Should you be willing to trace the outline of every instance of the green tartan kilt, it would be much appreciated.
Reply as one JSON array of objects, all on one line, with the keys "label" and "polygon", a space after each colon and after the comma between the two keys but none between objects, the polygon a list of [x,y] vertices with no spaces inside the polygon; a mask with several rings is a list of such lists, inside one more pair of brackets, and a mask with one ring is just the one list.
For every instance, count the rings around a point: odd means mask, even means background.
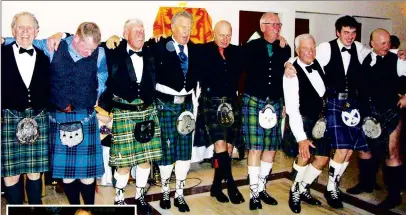
[{"label": "green tartan kilt", "polygon": [[[1,177],[6,177],[18,175],[25,173],[39,173],[48,171],[50,167],[49,150],[49,116],[48,112],[44,111],[25,110],[24,112],[18,112],[14,110],[9,110],[2,110],[1,123]],[[16,134],[16,129],[19,121],[26,117],[33,118],[37,122],[40,136],[34,144],[20,144],[17,139]]]},{"label": "green tartan kilt", "polygon": [[[120,168],[126,167],[130,167],[150,161],[159,161],[162,157],[161,134],[157,112],[154,103],[143,111],[124,110],[113,107],[113,114],[112,135],[113,133],[112,143],[110,149],[110,154],[109,165]],[[154,136],[149,142],[141,143],[136,140],[133,133],[137,123],[148,121],[152,119],[155,123],[155,131]],[[134,105],[142,105],[143,101],[139,99],[134,100],[133,102],[129,103],[121,99],[119,102]]]},{"label": "green tartan kilt", "polygon": [[[317,140],[313,138],[312,134],[312,130],[317,121],[318,120],[312,120],[302,116],[304,130],[308,139],[311,140],[316,148],[309,147],[311,155],[324,156],[329,157],[331,148],[328,139],[327,132],[325,132],[325,136],[322,138]],[[295,157],[298,155],[299,145],[290,127],[289,121],[289,117],[287,114],[285,121],[285,128],[284,137],[283,150],[285,154],[289,157]]]}]

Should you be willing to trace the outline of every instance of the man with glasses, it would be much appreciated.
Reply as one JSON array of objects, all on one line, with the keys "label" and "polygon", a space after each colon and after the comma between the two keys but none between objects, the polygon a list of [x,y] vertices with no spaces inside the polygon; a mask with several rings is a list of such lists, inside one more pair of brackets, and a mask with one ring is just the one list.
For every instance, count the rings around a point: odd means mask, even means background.
[{"label": "man with glasses", "polygon": [[276,150],[281,149],[281,135],[280,122],[284,111],[282,82],[284,61],[289,59],[291,52],[289,45],[283,48],[279,46],[279,35],[282,24],[276,14],[272,13],[264,13],[260,20],[260,28],[264,35],[263,38],[250,41],[244,48],[245,67],[247,73],[242,108],[242,123],[243,135],[246,143],[246,147],[249,151],[248,160],[248,169],[250,188],[250,210],[262,209],[261,200],[267,204],[276,205],[277,201],[266,192],[266,186],[267,178],[272,168]]}]

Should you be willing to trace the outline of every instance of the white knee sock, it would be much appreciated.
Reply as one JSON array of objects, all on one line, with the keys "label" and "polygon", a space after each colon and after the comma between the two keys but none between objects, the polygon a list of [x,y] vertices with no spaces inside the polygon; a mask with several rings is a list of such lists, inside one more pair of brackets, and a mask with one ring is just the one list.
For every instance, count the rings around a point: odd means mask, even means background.
[{"label": "white knee sock", "polygon": [[177,198],[179,196],[183,196],[183,189],[185,185],[185,181],[189,170],[190,168],[190,160],[185,161],[178,160],[175,164],[176,185],[175,192],[175,198]]},{"label": "white knee sock", "polygon": [[113,177],[116,179],[116,183],[115,188],[116,186],[116,192],[115,201],[124,200],[124,193],[121,191],[119,190],[124,189],[128,182],[129,177],[129,173],[124,175],[119,174],[116,170]]},{"label": "white knee sock", "polygon": [[348,167],[349,163],[350,162],[346,161],[341,165],[343,165],[340,170],[339,175],[339,179],[340,181],[342,177],[344,172],[345,172],[346,168]]},{"label": "white knee sock", "polygon": [[261,192],[266,189],[266,185],[267,181],[266,182],[267,177],[272,169],[273,163],[270,163],[262,161],[261,162],[259,178],[258,188],[258,192]]},{"label": "white knee sock", "polygon": [[[173,165],[167,165],[163,166],[159,166],[161,178],[162,185],[161,190],[163,192],[168,192],[170,191],[169,182],[170,177],[173,169]],[[165,183],[166,182],[168,183]]]},{"label": "white knee sock", "polygon": [[297,171],[296,176],[294,179],[293,186],[292,184],[291,191],[293,192],[297,183],[301,183],[306,172],[306,169],[307,171],[309,165],[301,166],[297,165],[294,161],[293,166],[293,168]]},{"label": "white knee sock", "polygon": [[329,166],[329,180],[327,186],[327,191],[333,191],[331,190],[336,189],[336,185],[335,182],[337,177],[339,177],[339,174],[343,165],[336,162],[332,159],[330,159]]},{"label": "white knee sock", "polygon": [[258,183],[260,171],[260,167],[252,166],[248,166],[248,170],[250,186],[250,198],[252,198],[254,192],[258,197]]},{"label": "white knee sock", "polygon": [[144,169],[139,166],[137,166],[136,171],[136,190],[135,199],[137,199],[141,196],[141,192],[144,192],[143,188],[145,188],[147,183],[149,174],[150,172],[150,168],[148,168]]},{"label": "white knee sock", "polygon": [[302,194],[305,190],[305,186],[309,184],[312,184],[315,179],[320,175],[322,171],[316,168],[311,164],[310,164],[305,173],[302,182],[300,187],[299,185],[300,191]]}]

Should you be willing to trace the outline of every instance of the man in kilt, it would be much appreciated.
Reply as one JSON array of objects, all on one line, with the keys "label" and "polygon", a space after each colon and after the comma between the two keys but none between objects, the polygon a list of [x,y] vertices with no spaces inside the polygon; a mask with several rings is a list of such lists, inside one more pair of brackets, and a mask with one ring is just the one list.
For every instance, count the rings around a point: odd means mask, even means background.
[{"label": "man in kilt", "polygon": [[[353,150],[359,151],[361,157],[370,157],[369,149],[364,135],[361,129],[360,116],[359,112],[357,112],[360,107],[359,101],[359,81],[361,65],[362,61],[369,52],[369,50],[359,42],[354,42],[356,35],[356,28],[359,24],[352,16],[343,16],[337,20],[335,24],[337,39],[327,42],[321,43],[316,49],[317,51],[316,58],[324,70],[326,75],[325,80],[327,99],[327,112],[326,116],[327,124],[327,133],[329,143],[335,151],[333,158],[329,162],[329,179],[326,191],[324,195],[329,205],[334,208],[342,208],[343,206],[341,199],[341,190],[339,190],[339,181],[348,165]],[[288,63],[284,72],[289,76],[295,75],[296,71],[294,67]],[[351,114],[347,116],[343,112]],[[358,123],[350,124],[358,120]]]},{"label": "man in kilt", "polygon": [[[104,48],[99,47],[101,37],[100,28],[93,22],[84,22],[79,25],[75,35],[65,38],[59,45],[56,51],[47,48],[47,40],[35,40],[34,43],[50,58],[51,66],[50,119],[50,142],[52,177],[63,179],[65,193],[70,204],[80,204],[80,193],[85,204],[94,204],[95,196],[95,178],[103,176],[104,172],[99,126],[94,108],[97,100],[104,91],[108,74]],[[6,43],[10,42],[7,37]],[[51,42],[50,47],[55,43]]]},{"label": "man in kilt", "polygon": [[[283,102],[283,91],[282,87],[283,65],[290,56],[290,46],[282,48],[279,45],[280,41],[278,39],[280,30],[282,25],[277,15],[272,13],[264,13],[260,20],[260,28],[265,37],[250,41],[244,48],[244,55],[247,73],[245,87],[245,92],[243,96],[242,113],[242,122],[243,136],[246,143],[246,147],[249,151],[248,160],[248,170],[250,186],[250,210],[262,209],[261,200],[267,204],[276,205],[277,201],[266,193],[266,186],[267,178],[272,168],[274,156],[276,152],[281,146],[281,133],[280,124],[282,116]],[[274,116],[276,116],[277,123],[271,128],[267,126],[264,127],[260,126],[259,112],[265,112],[265,107],[272,107]]]},{"label": "man in kilt", "polygon": [[21,174],[27,174],[26,190],[29,204],[42,204],[41,197],[42,187],[41,173],[45,172],[49,170],[49,137],[48,133],[49,129],[49,116],[48,111],[49,105],[50,83],[49,78],[50,74],[49,65],[49,60],[43,51],[42,51],[32,44],[39,31],[39,26],[38,21],[34,15],[28,12],[22,12],[14,15],[11,26],[15,41],[8,45],[2,45],[1,49],[2,53],[1,58],[2,62],[1,67],[2,71],[1,82],[1,177],[4,177],[6,197],[8,204],[23,204],[24,196],[24,191],[20,177]]},{"label": "man in kilt", "polygon": [[[201,131],[196,131],[195,145],[200,141],[203,146],[208,138],[208,144],[214,144],[214,150],[213,161],[215,170],[213,183],[210,192],[212,197],[216,197],[217,201],[222,202],[228,202],[229,200],[226,195],[222,192],[221,183],[223,179],[227,181],[228,194],[232,203],[237,204],[244,202],[244,198],[238,190],[232,175],[231,166],[231,155],[235,138],[240,128],[240,109],[237,102],[238,81],[242,73],[242,61],[240,48],[230,43],[232,35],[232,28],[229,22],[223,20],[216,23],[214,30],[214,41],[202,45],[199,51],[202,69],[201,78],[203,91],[200,98],[199,107],[198,123],[202,123]],[[198,133],[207,138],[198,138]],[[218,110],[219,106],[223,107],[224,111]]]},{"label": "man in kilt", "polygon": [[[300,201],[304,201],[312,205],[321,205],[321,202],[310,195],[310,186],[313,182],[320,174],[329,161],[330,147],[324,134],[319,136],[314,136],[312,131],[319,119],[324,118],[325,108],[325,96],[326,88],[324,84],[325,77],[323,69],[315,58],[316,54],[314,38],[309,34],[303,34],[296,37],[295,42],[296,51],[298,57],[293,64],[297,72],[297,76],[292,78],[283,77],[283,85],[286,108],[286,112],[289,118],[290,131],[286,133],[284,144],[290,144],[289,148],[293,151],[297,158],[293,165],[293,184],[290,190],[289,199],[289,206],[293,213],[300,213],[301,209]],[[314,157],[313,161],[309,165],[312,154]]]},{"label": "man in kilt", "polygon": [[115,204],[124,205],[124,189],[128,182],[131,167],[136,166],[136,192],[135,197],[138,208],[142,214],[152,214],[152,208],[145,202],[144,193],[150,171],[150,162],[160,160],[162,156],[160,130],[158,117],[154,102],[154,62],[147,46],[144,46],[145,35],[143,22],[139,19],[130,19],[125,22],[124,27],[124,39],[115,50],[106,50],[109,73],[109,77],[106,83],[107,88],[100,100],[99,105],[103,107],[107,111],[112,112],[114,117],[112,130],[113,140],[110,149],[110,157],[109,161],[110,165],[117,168],[114,174],[116,190]]},{"label": "man in kilt", "polygon": [[[371,41],[372,51],[364,60],[362,64],[362,84],[363,88],[361,96],[363,103],[365,117],[373,117],[380,123],[382,131],[378,138],[368,138],[367,140],[370,147],[375,149],[381,153],[385,153],[386,164],[383,168],[383,173],[384,181],[388,189],[388,195],[385,200],[377,206],[386,209],[391,209],[401,204],[401,197],[400,192],[402,184],[405,180],[403,172],[405,171],[404,166],[400,158],[400,142],[402,126],[401,113],[403,107],[401,103],[406,101],[406,62],[399,59],[396,54],[389,52],[390,46],[390,35],[388,31],[378,28],[371,33]],[[376,181],[371,180],[370,175],[376,174],[372,168],[365,166],[363,170],[360,169],[360,183],[366,186],[373,186]],[[369,159],[364,162],[369,162]]]}]

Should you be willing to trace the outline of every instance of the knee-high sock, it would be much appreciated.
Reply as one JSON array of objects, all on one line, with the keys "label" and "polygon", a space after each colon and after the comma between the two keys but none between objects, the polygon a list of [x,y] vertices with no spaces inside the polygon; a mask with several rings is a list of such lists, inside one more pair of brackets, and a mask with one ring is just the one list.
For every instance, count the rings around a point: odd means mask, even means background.
[{"label": "knee-high sock", "polygon": [[24,199],[23,189],[21,181],[23,179],[19,178],[21,179],[15,184],[11,186],[7,186],[5,187],[7,203],[11,205],[22,205],[24,200],[23,197]]},{"label": "knee-high sock", "polygon": [[273,164],[274,163],[270,163],[262,161],[261,162],[259,178],[258,187],[258,192],[265,190],[267,181],[266,181],[269,174],[272,168]]},{"label": "knee-high sock", "polygon": [[339,173],[339,179],[340,181],[345,171],[349,164],[349,161],[345,161],[342,165],[342,166]]},{"label": "knee-high sock", "polygon": [[150,171],[150,167],[145,169],[140,167],[141,166],[137,166],[136,171],[136,192],[135,199],[137,199],[141,196],[143,196],[143,193],[140,193],[145,191],[143,190],[146,186],[148,179]]},{"label": "knee-high sock", "polygon": [[322,171],[316,168],[311,164],[310,164],[305,173],[301,184],[303,185],[298,187],[300,188],[300,191],[302,194],[305,190],[306,186],[312,184],[315,179],[320,175]]},{"label": "knee-high sock", "polygon": [[80,182],[80,186],[82,197],[84,201],[84,204],[89,205],[94,205],[95,201],[95,186],[96,184],[94,178],[93,181],[89,180],[92,182],[88,183],[83,181]]},{"label": "knee-high sock", "polygon": [[190,160],[185,161],[177,160],[175,166],[176,183],[175,194],[175,198],[176,198],[181,195],[183,196],[183,189],[188,172],[190,168]]},{"label": "knee-high sock", "polygon": [[64,190],[70,204],[73,205],[79,205],[80,203],[80,189],[78,180],[74,180],[73,182],[68,183],[64,182]]},{"label": "knee-high sock", "polygon": [[170,191],[169,182],[171,174],[173,169],[173,165],[167,165],[163,166],[159,166],[161,178],[162,185],[161,190],[163,192],[168,192]]},{"label": "knee-high sock", "polygon": [[291,186],[291,191],[293,192],[297,183],[299,183],[300,184],[303,180],[304,176],[309,165],[301,166],[297,165],[294,161],[293,168],[294,170],[293,175],[293,179],[294,181],[292,187]]},{"label": "knee-high sock", "polygon": [[339,174],[343,165],[344,164],[340,164],[331,159],[330,158],[329,167],[329,178],[327,186],[327,191],[331,191],[334,189],[336,189],[336,183],[338,179],[337,179],[339,176]]},{"label": "knee-high sock", "polygon": [[254,194],[257,198],[258,196],[258,183],[260,171],[260,167],[252,166],[248,166],[248,170],[250,186],[250,198],[254,197],[253,196]]},{"label": "knee-high sock", "polygon": [[42,181],[41,176],[39,179],[35,180],[30,180],[27,176],[26,187],[27,195],[29,204],[31,205],[35,205],[42,204],[41,198],[42,190]]},{"label": "knee-high sock", "polygon": [[124,189],[126,186],[127,185],[130,173],[129,173],[122,175],[116,171],[115,170],[114,177],[116,180],[116,185],[115,183],[116,191],[115,202],[124,200],[124,193],[122,189]]}]

